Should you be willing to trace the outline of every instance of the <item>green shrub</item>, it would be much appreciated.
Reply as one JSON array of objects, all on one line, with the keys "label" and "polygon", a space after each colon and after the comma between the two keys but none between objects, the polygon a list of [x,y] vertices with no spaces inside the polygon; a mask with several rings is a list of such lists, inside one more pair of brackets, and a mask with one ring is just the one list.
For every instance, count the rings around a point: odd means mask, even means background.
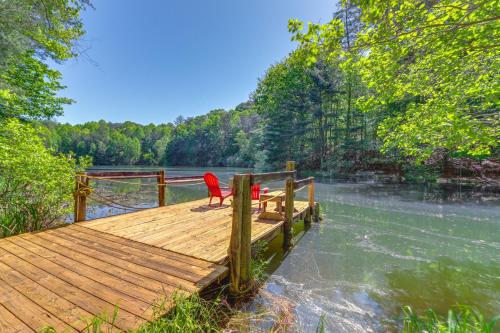
[{"label": "green shrub", "polygon": [[66,156],[56,156],[44,146],[44,143],[33,126],[15,119],[0,120],[0,238],[20,233],[44,229],[54,224],[71,210],[76,164],[73,158]]}]

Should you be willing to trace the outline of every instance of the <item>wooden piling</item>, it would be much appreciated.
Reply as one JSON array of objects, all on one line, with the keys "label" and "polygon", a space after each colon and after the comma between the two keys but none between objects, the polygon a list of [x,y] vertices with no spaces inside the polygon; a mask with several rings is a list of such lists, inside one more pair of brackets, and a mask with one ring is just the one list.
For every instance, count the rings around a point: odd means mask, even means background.
[{"label": "wooden piling", "polygon": [[164,170],[160,170],[158,173],[157,179],[158,189],[158,203],[160,207],[165,206],[165,193],[166,187],[165,176],[165,172]]},{"label": "wooden piling", "polygon": [[306,214],[304,221],[306,224],[310,224],[311,223],[314,209],[315,202],[314,195],[314,180],[311,180],[311,181],[308,186],[308,204],[309,204],[307,213]]},{"label": "wooden piling", "polygon": [[320,207],[319,203],[315,203],[314,208],[313,218],[314,222],[320,222],[321,218],[320,213]]},{"label": "wooden piling", "polygon": [[[286,178],[285,191],[285,210],[284,233],[284,243],[283,245],[285,249],[290,248],[293,235],[292,234],[293,215],[294,209],[294,177],[293,175]],[[295,171],[295,161],[287,161],[286,168],[287,171]]]},{"label": "wooden piling", "polygon": [[233,207],[232,224],[229,253],[230,269],[230,293],[234,295],[238,295],[249,287],[251,276],[250,270],[251,252],[251,179],[250,174],[240,174],[233,177]]},{"label": "wooden piling", "polygon": [[86,217],[86,198],[89,193],[89,179],[85,173],[80,173],[75,176],[76,182],[74,197],[74,221],[76,222],[85,221]]}]

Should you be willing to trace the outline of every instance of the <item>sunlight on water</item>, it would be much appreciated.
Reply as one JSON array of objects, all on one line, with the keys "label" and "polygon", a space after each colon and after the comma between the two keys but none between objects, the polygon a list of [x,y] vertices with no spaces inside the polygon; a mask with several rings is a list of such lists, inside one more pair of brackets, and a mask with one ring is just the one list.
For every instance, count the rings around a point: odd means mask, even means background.
[{"label": "sunlight on water", "polygon": [[274,272],[266,285],[266,290],[285,297],[295,305],[297,331],[314,331],[322,314],[331,332],[374,332],[394,329],[394,321],[400,313],[400,305],[410,305],[418,309],[431,307],[444,314],[450,306],[458,303],[474,305],[489,316],[500,313],[500,199],[491,195],[478,201],[469,193],[443,192],[438,189],[425,193],[426,189],[417,189],[407,186],[356,184],[317,184],[316,196],[322,205],[324,220],[322,224],[314,224],[288,256]]},{"label": "sunlight on water", "polygon": [[[315,224],[305,233],[300,233],[301,237],[293,251],[283,258],[281,253],[275,254],[270,265],[271,275],[262,292],[248,308],[251,312],[261,307],[271,307],[279,301],[293,311],[293,331],[314,332],[322,315],[330,332],[374,332],[392,330],[402,305],[410,305],[419,310],[431,307],[444,314],[450,306],[458,303],[477,306],[487,317],[500,312],[500,196],[463,190],[398,185],[319,183],[316,187],[316,200],[321,203],[324,219],[321,224]],[[128,205],[149,207],[157,205],[155,187],[120,184],[99,184],[104,192],[106,186],[110,186],[109,193],[118,193],[115,198]],[[204,184],[186,187],[169,186],[167,197],[168,204],[206,197]],[[204,169],[173,168],[167,170],[167,175],[174,176],[203,174]],[[124,212],[94,205],[90,217],[97,217]],[[225,183],[237,169],[214,169]],[[279,238],[272,243],[270,253],[280,248]],[[304,198],[307,193],[303,192],[297,196]]]}]

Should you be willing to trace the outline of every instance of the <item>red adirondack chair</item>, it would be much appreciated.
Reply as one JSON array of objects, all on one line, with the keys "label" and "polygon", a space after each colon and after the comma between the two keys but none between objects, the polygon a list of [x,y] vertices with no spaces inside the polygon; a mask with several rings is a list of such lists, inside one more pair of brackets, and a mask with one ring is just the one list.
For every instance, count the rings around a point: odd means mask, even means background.
[{"label": "red adirondack chair", "polygon": [[[260,188],[260,184],[254,184],[256,185],[252,185],[251,192],[251,199],[254,200],[259,200],[260,198],[261,189]],[[264,193],[268,193],[268,188],[265,188],[261,191]],[[261,203],[259,203],[259,211],[261,208]],[[267,204],[265,201],[264,205],[267,206]]]},{"label": "red adirondack chair", "polygon": [[204,176],[204,180],[208,189],[210,193],[210,199],[209,206],[211,206],[211,204],[213,197],[217,197],[220,198],[220,202],[219,207],[222,206],[224,199],[232,195],[233,194],[231,189],[227,188],[222,188],[219,186],[219,182],[217,176],[216,176],[212,173],[205,173]]}]

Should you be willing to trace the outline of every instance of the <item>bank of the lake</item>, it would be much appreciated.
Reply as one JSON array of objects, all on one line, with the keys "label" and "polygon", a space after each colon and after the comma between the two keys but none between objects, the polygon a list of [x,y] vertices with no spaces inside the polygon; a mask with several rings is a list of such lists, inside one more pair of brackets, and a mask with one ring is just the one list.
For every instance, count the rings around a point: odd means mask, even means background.
[{"label": "bank of the lake", "polygon": [[[354,332],[379,331],[392,327],[402,305],[410,305],[419,310],[431,307],[444,314],[449,307],[458,303],[473,305],[489,317],[500,312],[500,243],[498,239],[500,232],[500,198],[498,194],[461,187],[395,185],[372,183],[340,183],[320,179],[316,185],[316,200],[321,202],[324,219],[321,224],[315,224],[305,233],[298,234],[302,239],[286,257],[275,254],[269,267],[272,274],[254,303],[248,305],[248,311],[254,311],[278,303],[288,308],[293,314],[294,330],[307,332],[315,329],[322,315],[329,330],[335,332]],[[116,199],[131,205],[154,206],[156,201],[156,193],[148,193],[138,186],[107,183],[99,185],[102,190],[117,194]],[[186,187],[169,186],[167,193],[167,202],[181,202],[206,196],[206,190],[203,184]],[[188,168],[166,168],[167,174],[173,176],[201,174],[208,169]],[[216,168],[212,170],[225,182],[240,169]],[[94,205],[90,218],[119,212]],[[307,193],[299,193],[298,197],[306,198]],[[266,326],[265,321],[258,324]]]}]

